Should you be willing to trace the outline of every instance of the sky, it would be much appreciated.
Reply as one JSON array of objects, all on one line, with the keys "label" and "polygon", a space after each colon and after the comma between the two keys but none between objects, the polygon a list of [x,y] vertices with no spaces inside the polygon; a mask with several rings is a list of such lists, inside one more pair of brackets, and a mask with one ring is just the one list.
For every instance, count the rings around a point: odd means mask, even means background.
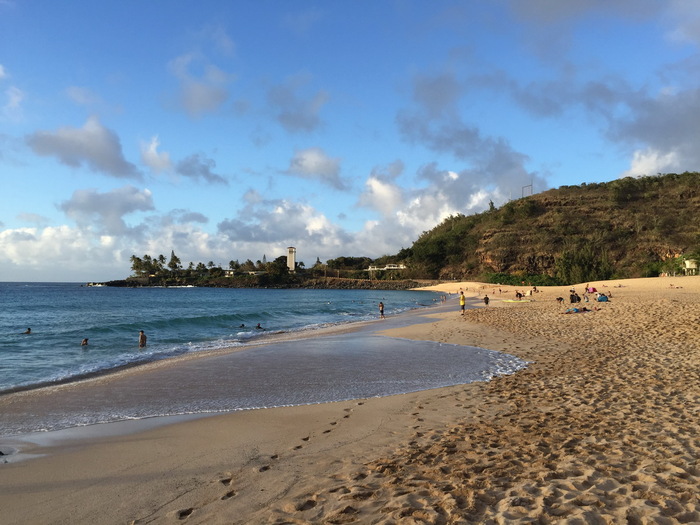
[{"label": "sky", "polygon": [[700,2],[693,0],[357,0],[108,1],[0,0],[0,281],[100,281],[125,278],[131,273],[130,257],[176,253],[183,263],[274,260],[293,246],[306,267],[341,256],[372,257],[395,254],[453,214],[470,215],[524,196],[562,186],[700,169]]}]

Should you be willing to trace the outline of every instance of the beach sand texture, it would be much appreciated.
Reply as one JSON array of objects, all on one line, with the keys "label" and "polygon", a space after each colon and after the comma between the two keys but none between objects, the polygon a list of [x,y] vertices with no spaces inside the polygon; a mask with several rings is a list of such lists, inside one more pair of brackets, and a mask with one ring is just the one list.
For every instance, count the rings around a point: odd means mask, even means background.
[{"label": "beach sand texture", "polygon": [[467,295],[490,294],[490,306],[469,311],[463,319],[457,311],[432,315],[433,321],[397,330],[386,335],[476,346],[510,353],[532,362],[526,370],[490,381],[385,398],[235,413],[161,427],[134,434],[59,445],[40,450],[48,456],[0,466],[0,505],[3,523],[230,523],[323,524],[593,523],[700,523],[700,277],[640,279],[590,284],[613,295],[612,302],[584,304],[599,311],[567,315],[555,297],[568,297],[568,287],[545,288],[526,303],[505,303],[515,293],[493,294],[494,286],[454,282],[437,289],[453,292],[466,287]]}]

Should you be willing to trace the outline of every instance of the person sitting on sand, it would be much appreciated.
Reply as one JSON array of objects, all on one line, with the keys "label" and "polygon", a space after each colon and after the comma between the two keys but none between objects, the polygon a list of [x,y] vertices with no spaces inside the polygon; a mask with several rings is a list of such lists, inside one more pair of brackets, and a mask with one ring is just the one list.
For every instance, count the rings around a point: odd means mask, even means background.
[{"label": "person sitting on sand", "polygon": [[564,313],[563,311],[562,314],[568,314],[579,313],[588,312],[592,311],[585,307],[580,308],[574,307],[575,308],[571,308],[567,309]]}]

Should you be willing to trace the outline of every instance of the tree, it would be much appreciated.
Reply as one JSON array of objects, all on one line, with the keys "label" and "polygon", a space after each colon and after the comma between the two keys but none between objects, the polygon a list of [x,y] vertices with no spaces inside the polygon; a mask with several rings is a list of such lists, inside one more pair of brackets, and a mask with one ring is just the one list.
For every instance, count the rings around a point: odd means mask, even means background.
[{"label": "tree", "polygon": [[280,256],[273,261],[265,265],[265,270],[273,277],[278,277],[289,274],[289,270],[287,266],[287,260],[286,256]]},{"label": "tree", "polygon": [[132,254],[130,260],[132,264],[131,268],[134,275],[138,277],[142,276],[148,272],[145,269],[144,261],[140,258]]},{"label": "tree", "polygon": [[255,265],[252,260],[248,259],[240,267],[241,271],[242,271],[248,272],[256,270]]},{"label": "tree", "polygon": [[580,244],[571,242],[567,244],[555,264],[558,278],[563,282],[572,284],[598,280],[607,280],[613,275],[613,269],[607,249],[601,248],[597,248],[590,243]]},{"label": "tree", "polygon": [[146,254],[142,257],[143,266],[142,270],[144,275],[150,275],[155,273],[155,269],[154,265],[153,260],[150,255]]},{"label": "tree", "polygon": [[174,250],[171,253],[170,260],[167,265],[170,270],[170,271],[175,272],[181,269],[182,268],[181,264],[181,260],[175,255]]}]

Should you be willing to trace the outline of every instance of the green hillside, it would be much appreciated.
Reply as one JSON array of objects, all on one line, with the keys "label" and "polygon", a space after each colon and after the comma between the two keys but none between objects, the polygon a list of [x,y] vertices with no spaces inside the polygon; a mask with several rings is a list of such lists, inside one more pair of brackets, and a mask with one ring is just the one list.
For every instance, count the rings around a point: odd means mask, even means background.
[{"label": "green hillside", "polygon": [[430,231],[424,232],[413,246],[386,260],[405,263],[409,268],[404,277],[451,279],[487,279],[504,281],[505,277],[492,274],[508,274],[512,276],[547,276],[561,283],[580,282],[590,280],[658,275],[662,272],[679,271],[683,258],[700,254],[700,172],[618,179],[612,182],[563,187],[509,202],[501,207],[471,216],[460,215],[449,217]]}]

